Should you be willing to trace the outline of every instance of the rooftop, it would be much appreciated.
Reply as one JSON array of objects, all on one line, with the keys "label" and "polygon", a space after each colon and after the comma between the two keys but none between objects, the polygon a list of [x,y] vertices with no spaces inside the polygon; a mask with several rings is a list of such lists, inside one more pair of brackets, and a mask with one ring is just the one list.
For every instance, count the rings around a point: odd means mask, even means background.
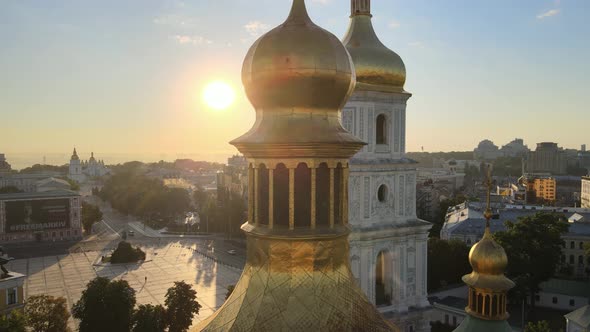
[{"label": "rooftop", "polygon": [[[570,221],[568,234],[573,235],[577,235],[590,236],[590,209],[584,209],[545,207],[520,207],[511,206],[498,210],[494,209],[494,217],[490,222],[490,226],[492,233],[505,230],[505,221],[510,221],[517,222],[519,217],[529,216],[541,211],[561,213]],[[448,214],[448,219],[444,224],[442,230],[444,232],[462,235],[483,235],[485,228],[485,219],[483,215],[483,209],[476,205],[468,204],[462,204],[455,207],[455,210]]]},{"label": "rooftop", "polygon": [[564,316],[568,321],[572,321],[579,325],[583,328],[587,328],[586,329],[590,327],[590,305],[587,305],[569,313]]},{"label": "rooftop", "polygon": [[54,191],[38,192],[15,193],[5,194],[0,194],[0,201],[13,200],[39,199],[46,198],[54,198],[73,197],[80,196],[80,194],[76,192],[69,190],[52,190]]}]

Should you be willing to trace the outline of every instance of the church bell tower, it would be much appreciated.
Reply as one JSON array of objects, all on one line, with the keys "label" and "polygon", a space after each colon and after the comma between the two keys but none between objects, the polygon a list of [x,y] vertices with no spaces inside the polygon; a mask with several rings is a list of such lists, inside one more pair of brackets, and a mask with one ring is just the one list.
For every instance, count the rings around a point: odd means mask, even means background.
[{"label": "church bell tower", "polygon": [[397,331],[369,302],[356,283],[349,266],[348,187],[349,158],[366,144],[348,132],[340,125],[341,110],[355,86],[355,75],[349,54],[337,38],[312,22],[307,13],[303,0],[294,0],[291,11],[286,21],[257,40],[249,51],[243,65],[242,78],[247,96],[256,110],[256,122],[250,131],[231,142],[247,158],[249,166],[249,190],[248,221],[241,226],[247,237],[247,261],[240,279],[231,295],[220,309],[196,327],[196,331]]}]

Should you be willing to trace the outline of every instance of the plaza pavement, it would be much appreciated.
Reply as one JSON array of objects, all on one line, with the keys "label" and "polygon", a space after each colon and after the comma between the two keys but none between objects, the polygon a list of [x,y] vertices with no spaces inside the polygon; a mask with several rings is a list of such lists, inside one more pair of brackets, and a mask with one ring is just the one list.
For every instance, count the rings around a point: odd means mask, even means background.
[{"label": "plaza pavement", "polygon": [[[25,296],[44,294],[66,297],[69,310],[80,297],[88,282],[97,276],[107,277],[112,280],[126,280],[136,292],[137,304],[164,304],[166,291],[174,282],[183,280],[192,285],[197,292],[197,300],[202,306],[198,315],[194,319],[193,324],[205,319],[224,303],[227,286],[236,283],[241,273],[240,269],[218,263],[206,255],[207,247],[197,243],[184,243],[180,241],[140,245],[147,255],[147,261],[141,264],[128,264],[122,265],[96,264],[105,252],[96,251],[90,252],[79,252],[63,255],[14,260],[7,265],[8,270],[27,275],[24,288]],[[70,328],[78,327],[75,321],[70,318]]]}]

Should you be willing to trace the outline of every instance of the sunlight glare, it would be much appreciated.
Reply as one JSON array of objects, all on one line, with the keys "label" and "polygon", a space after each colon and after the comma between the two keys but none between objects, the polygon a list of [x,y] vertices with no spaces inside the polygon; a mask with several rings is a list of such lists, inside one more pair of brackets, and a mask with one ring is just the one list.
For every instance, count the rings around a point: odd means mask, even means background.
[{"label": "sunlight glare", "polygon": [[224,82],[220,81],[216,81],[208,84],[203,91],[203,99],[206,104],[213,109],[218,110],[224,110],[228,108],[234,101],[235,97],[235,93],[232,87],[228,84]]}]

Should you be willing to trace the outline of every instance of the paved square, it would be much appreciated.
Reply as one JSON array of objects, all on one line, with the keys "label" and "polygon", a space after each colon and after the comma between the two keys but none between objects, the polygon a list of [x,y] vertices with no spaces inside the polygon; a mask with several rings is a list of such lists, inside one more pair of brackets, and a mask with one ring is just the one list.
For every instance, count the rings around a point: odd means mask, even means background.
[{"label": "paved square", "polygon": [[[227,286],[236,283],[241,273],[238,269],[219,264],[195,251],[196,244],[188,245],[176,242],[166,244],[140,245],[147,255],[148,262],[140,264],[110,265],[93,266],[103,253],[99,252],[71,253],[67,255],[53,256],[14,260],[7,265],[8,270],[27,275],[24,290],[26,297],[33,295],[42,294],[65,297],[69,308],[79,299],[88,282],[97,276],[118,280],[126,280],[136,291],[137,304],[164,304],[166,291],[174,282],[183,280],[192,285],[197,292],[197,300],[202,306],[198,315],[194,319],[193,324],[205,319],[224,303]],[[77,324],[71,319],[70,325],[73,329]]]}]

